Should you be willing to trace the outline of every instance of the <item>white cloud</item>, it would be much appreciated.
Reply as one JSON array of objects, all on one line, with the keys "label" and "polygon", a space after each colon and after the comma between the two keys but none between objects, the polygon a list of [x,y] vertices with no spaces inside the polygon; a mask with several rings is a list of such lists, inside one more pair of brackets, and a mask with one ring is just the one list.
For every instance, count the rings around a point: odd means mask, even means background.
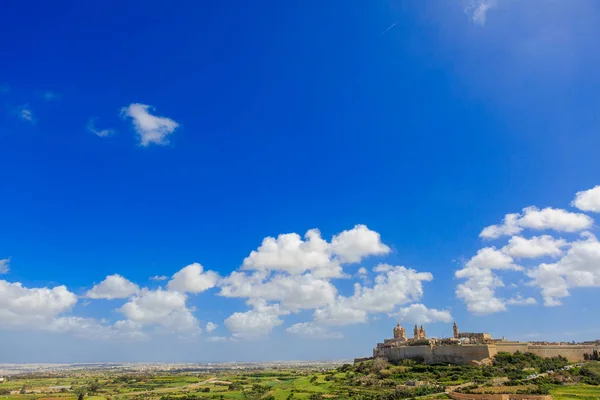
[{"label": "white cloud", "polygon": [[566,254],[555,263],[543,263],[528,272],[528,276],[533,279],[532,284],[539,286],[544,298],[544,302],[546,306],[554,306],[562,304],[560,299],[569,296],[571,288],[586,287],[600,287],[600,243],[591,233],[584,233],[582,239],[571,243],[571,247],[567,250]]},{"label": "white cloud", "polygon": [[86,297],[94,299],[121,299],[130,297],[130,296],[139,292],[139,288],[137,285],[118,274],[114,274],[106,277],[104,281],[96,285],[86,293]]},{"label": "white cloud", "polygon": [[87,318],[63,314],[68,313],[77,302],[77,296],[64,286],[35,288],[26,288],[20,283],[11,283],[0,279],[0,328],[7,328],[33,330],[40,330],[63,334],[68,333],[83,337],[102,340],[109,339],[138,339],[144,336],[135,324],[124,321],[118,322],[113,325],[107,325],[93,318]]},{"label": "white cloud", "polygon": [[302,323],[298,323],[291,326],[286,329],[287,332],[298,335],[314,339],[340,339],[344,336],[339,332],[331,331],[325,327],[319,326],[309,322]]},{"label": "white cloud", "polygon": [[204,272],[203,266],[198,263],[193,263],[183,268],[172,276],[172,278],[168,284],[168,289],[171,290],[181,292],[200,293],[216,286],[219,277],[217,273],[213,271],[208,271]]},{"label": "white cloud", "polygon": [[549,229],[566,232],[575,232],[592,227],[593,219],[584,214],[573,213],[560,209],[556,209],[549,207],[540,210],[535,207],[528,207],[523,210],[523,215],[520,219],[519,223],[524,228],[536,229],[537,230]]},{"label": "white cloud", "polygon": [[35,124],[36,120],[33,114],[33,112],[29,107],[28,105],[24,105],[18,108],[18,117],[23,120],[27,121],[33,124]]},{"label": "white cloud", "polygon": [[190,310],[186,305],[187,298],[185,294],[172,291],[166,291],[161,289],[155,290],[149,290],[145,289],[138,295],[133,298],[117,310],[125,315],[130,321],[143,325],[156,325],[170,331],[181,332],[196,333],[200,332],[198,322]]},{"label": "white cloud", "polygon": [[547,230],[547,229],[564,232],[575,232],[590,228],[594,220],[585,214],[569,212],[565,210],[548,207],[540,210],[536,207],[532,206],[523,209],[521,214],[507,214],[504,219],[502,225],[492,225],[483,229],[479,236],[488,239],[495,239],[501,236],[508,235],[513,235],[519,233],[524,229]]},{"label": "white cloud", "polygon": [[179,125],[178,123],[171,119],[164,117],[160,117],[150,114],[149,110],[153,110],[152,106],[135,103],[121,109],[121,116],[132,118],[135,129],[139,137],[140,145],[146,147],[151,144],[164,145],[168,144],[168,135],[172,134]]},{"label": "white cloud", "polygon": [[501,279],[492,273],[490,269],[472,269],[469,277],[465,282],[458,285],[456,291],[457,297],[466,303],[468,311],[478,315],[484,315],[504,311],[506,310],[505,301],[495,296],[495,288],[503,286]]},{"label": "white cloud", "polygon": [[4,274],[8,273],[10,269],[9,267],[10,263],[10,259],[8,258],[4,259],[0,259],[0,274]]},{"label": "white cloud", "polygon": [[242,269],[247,270],[270,271],[284,271],[291,274],[301,274],[310,270],[316,277],[323,278],[339,277],[343,275],[341,264],[360,262],[365,256],[386,254],[391,250],[380,241],[380,235],[363,225],[356,225],[353,229],[344,231],[334,236],[330,244],[322,238],[319,229],[312,229],[306,232],[304,241],[297,233],[281,234],[277,238],[269,237],[265,238],[259,248],[251,253],[244,261]]},{"label": "white cloud", "polygon": [[564,239],[556,239],[549,235],[544,235],[540,236],[536,236],[528,239],[519,236],[515,236],[510,239],[507,245],[503,247],[502,251],[510,256],[520,258],[535,258],[545,256],[559,257],[562,253],[562,248],[568,245]]},{"label": "white cloud", "polygon": [[372,255],[384,255],[390,252],[390,248],[381,242],[380,234],[367,228],[365,225],[356,225],[353,229],[344,231],[333,237],[330,246],[332,253],[337,256],[342,263],[358,263],[365,257]]},{"label": "white cloud", "polygon": [[266,275],[259,273],[249,274],[241,272],[234,272],[228,277],[223,280],[220,295],[227,297],[247,298],[253,301],[279,301],[283,309],[293,311],[313,308],[333,302],[338,290],[327,280],[316,278],[310,274],[295,276],[277,274],[266,279]]},{"label": "white cloud", "polygon": [[247,270],[272,271],[283,271],[293,274],[300,274],[310,270],[317,270],[322,277],[340,276],[342,270],[338,263],[332,259],[328,250],[330,245],[320,237],[320,232],[316,229],[311,229],[305,235],[306,242],[297,233],[281,234],[277,238],[269,237],[265,238],[260,246],[256,251],[252,251],[249,256],[244,259],[242,269]]},{"label": "white cloud", "polygon": [[116,339],[123,340],[135,340],[147,338],[147,335],[141,331],[141,325],[128,321],[119,321],[112,325],[105,325],[92,318],[86,318],[71,316],[65,316],[54,319],[42,329],[49,331],[62,334],[69,333],[89,339],[104,340]]},{"label": "white cloud", "polygon": [[346,297],[339,297],[336,302],[323,308],[317,309],[314,312],[313,319],[315,324],[320,325],[341,326],[355,324],[366,323],[368,320],[368,314],[367,310],[356,308],[356,305]]},{"label": "white cloud", "polygon": [[71,309],[77,303],[77,296],[69,291],[65,286],[57,286],[53,288],[26,288],[20,283],[11,283],[4,280],[0,280],[0,326],[23,326],[33,329],[40,329],[45,327],[61,314]]},{"label": "white cloud", "polygon": [[[370,255],[386,254],[391,250],[381,242],[380,235],[363,225],[357,225],[353,228],[342,232],[333,236],[331,242],[324,241],[318,229],[308,230],[303,238],[296,233],[282,234],[276,238],[266,237],[259,248],[251,253],[244,261],[241,269],[250,272],[236,271],[220,281],[220,296],[246,298],[249,305],[254,306],[250,311],[232,314],[226,321],[226,325],[237,338],[258,336],[269,332],[274,327],[282,323],[280,316],[298,312],[302,310],[319,308],[316,313],[337,312],[330,320],[334,320],[347,311],[339,309],[344,300],[337,296],[337,289],[329,280],[333,278],[348,277],[343,273],[342,264],[355,263]],[[372,294],[366,289],[362,300],[367,302]],[[359,310],[361,320],[366,320],[366,311]],[[250,328],[241,330],[242,322]],[[312,330],[317,333],[317,327]]]},{"label": "white cloud", "polygon": [[157,281],[164,281],[169,279],[169,277],[164,275],[156,275],[152,277],[150,277],[150,280]]},{"label": "white cloud", "polygon": [[507,214],[504,218],[502,224],[498,225],[492,225],[487,227],[483,229],[479,236],[483,238],[492,239],[507,235],[513,235],[521,232],[522,228],[518,224],[519,214],[514,213],[512,214]]},{"label": "white cloud", "polygon": [[523,306],[526,305],[536,305],[537,301],[533,298],[531,297],[525,298],[518,294],[517,296],[511,298],[506,301],[506,304],[511,305]]},{"label": "white cloud", "polygon": [[116,132],[112,129],[97,129],[95,125],[95,123],[97,119],[95,118],[91,118],[88,122],[87,126],[87,130],[92,133],[100,137],[104,137],[109,136],[115,133]]},{"label": "white cloud", "polygon": [[497,0],[470,0],[467,2],[464,12],[470,17],[472,21],[478,24],[483,25],[485,24],[487,18],[487,14],[489,10],[497,5]]},{"label": "white cloud", "polygon": [[501,279],[491,271],[496,270],[522,270],[522,267],[515,264],[510,256],[493,247],[486,247],[478,251],[466,264],[464,268],[455,272],[457,278],[466,279],[466,281],[458,285],[456,290],[456,294],[458,298],[465,302],[469,311],[479,315],[489,314],[506,310],[506,305],[503,299],[496,297],[495,292],[495,288],[504,286]]},{"label": "white cloud", "polygon": [[375,284],[371,287],[365,287],[358,283],[354,283],[354,293],[351,297],[338,296],[334,302],[316,310],[314,314],[314,321],[320,325],[343,325],[367,322],[369,313],[391,312],[396,306],[420,299],[423,293],[423,282],[431,281],[433,277],[430,273],[426,272],[421,273],[401,266],[392,266],[383,264],[373,269],[379,273],[375,278]]},{"label": "white cloud", "polygon": [[477,254],[468,261],[463,269],[457,271],[454,275],[458,278],[466,278],[477,275],[479,270],[522,270],[522,268],[514,263],[512,257],[493,247],[488,247],[478,250]]},{"label": "white cloud", "polygon": [[418,324],[424,324],[436,322],[452,322],[453,318],[448,310],[440,310],[427,308],[424,304],[411,304],[410,306],[398,309],[395,313],[390,315],[397,317],[396,318],[400,321]]},{"label": "white cloud", "polygon": [[218,325],[212,322],[207,322],[205,329],[207,333],[209,333],[217,329],[218,327]]},{"label": "white cloud", "polygon": [[225,321],[225,325],[235,339],[255,339],[269,334],[273,328],[282,324],[284,322],[278,317],[284,314],[277,304],[273,305],[257,304],[253,309],[245,312],[237,312],[228,317]]},{"label": "white cloud", "polygon": [[577,192],[574,200],[572,201],[571,205],[583,211],[600,212],[600,184],[591,189],[585,191],[581,191]]}]

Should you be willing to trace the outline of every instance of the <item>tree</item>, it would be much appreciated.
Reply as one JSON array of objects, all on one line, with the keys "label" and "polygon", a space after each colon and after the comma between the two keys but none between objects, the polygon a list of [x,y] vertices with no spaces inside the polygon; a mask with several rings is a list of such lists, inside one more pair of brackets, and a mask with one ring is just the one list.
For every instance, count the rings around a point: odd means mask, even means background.
[{"label": "tree", "polygon": [[78,400],[84,400],[84,393],[80,393],[78,397]]}]

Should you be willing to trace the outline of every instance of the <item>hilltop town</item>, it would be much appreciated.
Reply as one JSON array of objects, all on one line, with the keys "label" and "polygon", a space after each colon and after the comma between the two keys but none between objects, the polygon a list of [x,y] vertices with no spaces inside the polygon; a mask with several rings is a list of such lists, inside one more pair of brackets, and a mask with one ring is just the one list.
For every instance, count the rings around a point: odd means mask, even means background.
[{"label": "hilltop town", "polygon": [[452,336],[444,338],[427,338],[425,327],[414,325],[413,337],[408,337],[405,328],[399,324],[393,328],[393,337],[377,344],[373,351],[373,358],[383,358],[391,362],[396,362],[406,359],[418,360],[428,363],[447,362],[465,364],[489,364],[494,356],[499,353],[530,353],[543,357],[556,357],[561,356],[572,362],[584,361],[587,355],[592,354],[600,349],[600,341],[579,343],[528,342],[510,341],[504,338],[498,339],[493,338],[489,333],[460,332],[458,326],[455,321],[452,327]]}]

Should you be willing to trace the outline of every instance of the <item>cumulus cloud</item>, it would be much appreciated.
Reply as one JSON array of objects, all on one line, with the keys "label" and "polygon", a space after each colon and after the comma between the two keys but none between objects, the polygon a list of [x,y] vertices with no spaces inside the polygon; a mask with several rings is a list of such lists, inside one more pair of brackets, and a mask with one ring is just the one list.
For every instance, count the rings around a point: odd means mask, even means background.
[{"label": "cumulus cloud", "polygon": [[398,321],[419,324],[424,324],[438,322],[452,322],[453,318],[448,310],[440,310],[427,308],[424,304],[411,304],[410,306],[401,308],[391,315],[396,317]]},{"label": "cumulus cloud", "polygon": [[0,274],[4,274],[8,273],[10,269],[9,267],[10,263],[10,259],[8,258],[4,259],[0,259]]},{"label": "cumulus cloud", "polygon": [[289,333],[314,339],[340,339],[344,336],[340,332],[332,331],[324,327],[316,325],[312,323],[308,322],[294,324],[285,330]]},{"label": "cumulus cloud", "polygon": [[478,315],[484,315],[504,311],[507,309],[503,299],[496,297],[495,292],[495,288],[504,286],[502,280],[488,269],[471,270],[467,280],[461,284],[457,285],[456,294],[458,298],[466,303],[468,311]]},{"label": "cumulus cloud", "polygon": [[590,228],[594,220],[585,214],[569,212],[565,210],[548,207],[541,210],[534,206],[523,208],[522,214],[507,214],[504,219],[503,223],[499,225],[492,225],[484,228],[479,236],[486,239],[495,239],[502,236],[518,234],[525,229],[544,230],[553,230],[563,232],[575,232]]},{"label": "cumulus cloud", "polygon": [[515,236],[510,239],[507,245],[503,247],[502,251],[510,256],[518,258],[536,258],[544,256],[559,257],[563,252],[562,248],[568,245],[564,239],[556,239],[549,235],[544,235],[540,236],[536,236],[528,239],[519,236]]},{"label": "cumulus cloud", "polygon": [[72,308],[77,302],[77,296],[69,291],[64,285],[58,286],[51,288],[44,287],[40,288],[30,288],[24,287],[20,282],[12,283],[0,279],[0,326],[22,326],[30,328],[43,328],[48,325],[62,313],[66,312]]},{"label": "cumulus cloud", "polygon": [[400,266],[392,266],[383,264],[376,267],[374,271],[379,273],[375,278],[375,284],[371,287],[366,287],[358,283],[354,283],[354,293],[351,297],[338,296],[333,303],[314,311],[314,321],[320,325],[344,325],[367,322],[369,313],[376,313],[391,312],[396,306],[420,299],[423,293],[423,282],[432,281],[433,275],[427,272],[420,272]]},{"label": "cumulus cloud", "polygon": [[150,280],[157,281],[164,281],[169,279],[169,277],[165,275],[156,275],[152,277],[150,277]]},{"label": "cumulus cloud", "polygon": [[173,332],[200,333],[199,323],[190,310],[186,305],[187,296],[181,292],[167,291],[161,289],[155,290],[145,290],[130,299],[130,301],[117,310],[125,315],[129,321],[142,325],[158,326]]},{"label": "cumulus cloud", "polygon": [[[364,225],[356,225],[352,229],[343,231],[333,236],[331,242],[322,238],[319,230],[311,229],[302,237],[296,233],[282,234],[276,237],[266,237],[258,248],[245,258],[240,271],[235,271],[219,282],[221,296],[228,297],[245,298],[252,309],[246,312],[235,313],[226,320],[226,325],[236,338],[254,337],[270,332],[273,327],[282,323],[280,316],[309,309],[321,309],[317,313],[336,312],[335,318],[341,319],[345,311],[340,309],[345,300],[338,296],[337,288],[329,281],[334,278],[348,277],[343,271],[343,264],[358,263],[367,256],[386,254],[390,252],[389,247],[382,243],[379,233],[372,231]],[[366,320],[366,310],[350,310],[349,313],[360,313],[360,320]],[[363,301],[367,302],[372,293],[364,288]],[[251,328],[247,334],[240,327],[242,321]],[[311,332],[316,333],[326,331],[315,327]],[[301,334],[307,333],[308,327],[304,327],[302,332],[291,332]],[[358,271],[367,272],[363,267]]]},{"label": "cumulus cloud", "polygon": [[311,274],[296,276],[278,274],[267,279],[264,274],[256,273],[251,275],[241,272],[235,272],[223,280],[220,295],[227,297],[249,298],[251,302],[260,301],[275,301],[280,303],[283,309],[290,311],[296,311],[304,309],[310,309],[333,302],[337,293],[337,289],[329,281],[315,277]]},{"label": "cumulus cloud", "polygon": [[139,292],[139,288],[137,285],[118,274],[114,274],[106,277],[104,281],[96,285],[86,293],[86,297],[94,299],[118,299],[127,298]]},{"label": "cumulus cloud", "polygon": [[146,147],[151,144],[164,145],[169,143],[167,137],[175,131],[179,124],[170,118],[151,115],[150,110],[154,110],[151,106],[137,103],[135,103],[121,109],[121,116],[128,117],[132,119],[137,134],[138,134],[141,146]]},{"label": "cumulus cloud", "polygon": [[519,214],[514,213],[512,214],[507,214],[504,218],[502,224],[489,226],[483,229],[479,236],[483,238],[490,239],[494,239],[502,236],[509,235],[513,235],[521,232],[522,228],[518,225]]},{"label": "cumulus cloud", "polygon": [[479,250],[466,264],[464,268],[455,272],[455,277],[467,280],[457,286],[456,293],[457,297],[466,303],[468,310],[476,314],[483,315],[507,310],[506,305],[503,299],[496,297],[495,293],[495,289],[503,286],[502,280],[491,271],[496,270],[514,270],[519,271],[524,269],[515,264],[512,257],[493,247],[487,247]]},{"label": "cumulus cloud", "polygon": [[265,238],[259,248],[251,253],[244,261],[242,269],[247,270],[270,271],[282,271],[292,274],[301,274],[309,270],[316,276],[322,278],[342,277],[342,263],[358,263],[366,256],[386,254],[391,250],[383,244],[378,233],[370,230],[364,225],[356,225],[353,229],[342,232],[334,236],[330,244],[322,238],[319,229],[312,229],[306,232],[303,240],[297,233],[281,234],[277,238],[269,237]]},{"label": "cumulus cloud", "polygon": [[581,191],[577,192],[575,198],[572,202],[571,205],[583,211],[600,212],[600,184],[591,189],[585,191]]},{"label": "cumulus cloud", "polygon": [[104,137],[109,136],[115,133],[116,132],[112,129],[97,129],[95,125],[97,118],[91,118],[88,122],[87,126],[87,130],[92,133],[100,137]]},{"label": "cumulus cloud", "polygon": [[532,278],[532,284],[540,287],[544,300],[545,306],[554,306],[562,304],[560,299],[570,295],[569,289],[583,287],[600,287],[600,243],[591,233],[584,233],[582,239],[572,242],[570,247],[564,256],[554,263],[543,263],[527,272],[528,276]]},{"label": "cumulus cloud", "polygon": [[218,327],[218,325],[212,322],[207,322],[205,329],[207,333],[209,333],[217,329]]},{"label": "cumulus cloud", "polygon": [[497,5],[497,0],[470,0],[466,2],[465,12],[474,23],[481,25],[485,25],[486,20],[488,11]]},{"label": "cumulus cloud", "polygon": [[91,318],[68,315],[72,308],[77,302],[77,296],[64,286],[33,288],[27,288],[18,282],[14,283],[0,280],[0,328],[7,328],[31,330],[38,330],[62,334],[67,333],[88,338],[101,340],[114,339],[139,339],[144,337],[137,324],[129,321],[121,321],[109,326],[104,322]]},{"label": "cumulus cloud", "polygon": [[387,254],[391,251],[389,247],[381,242],[380,234],[367,228],[365,225],[356,225],[353,229],[344,231],[334,236],[330,245],[331,253],[335,255],[343,263],[359,263],[364,257],[374,255],[383,255]]},{"label": "cumulus cloud", "polygon": [[130,321],[118,321],[112,325],[106,325],[93,318],[87,318],[72,316],[65,316],[54,319],[42,329],[49,331],[63,334],[68,333],[83,337],[87,339],[106,340],[116,339],[121,340],[133,340],[146,339],[147,335],[141,330],[142,326]]},{"label": "cumulus cloud", "polygon": [[238,312],[234,313],[226,319],[224,323],[228,330],[232,333],[232,337],[238,339],[255,339],[267,335],[272,331],[274,327],[281,325],[283,322],[279,317],[285,314],[280,308],[278,304],[270,305],[262,304],[258,304],[252,309],[245,312]]},{"label": "cumulus cloud", "polygon": [[213,271],[205,271],[202,265],[198,263],[193,263],[183,268],[172,276],[172,278],[168,284],[168,289],[179,292],[200,293],[216,286],[219,277],[217,273]]},{"label": "cumulus cloud", "polygon": [[465,268],[459,270],[454,274],[458,278],[466,278],[477,275],[480,270],[522,270],[523,268],[515,264],[513,258],[509,255],[502,252],[494,247],[487,247],[482,249],[478,250],[477,254],[470,259],[465,265]]}]

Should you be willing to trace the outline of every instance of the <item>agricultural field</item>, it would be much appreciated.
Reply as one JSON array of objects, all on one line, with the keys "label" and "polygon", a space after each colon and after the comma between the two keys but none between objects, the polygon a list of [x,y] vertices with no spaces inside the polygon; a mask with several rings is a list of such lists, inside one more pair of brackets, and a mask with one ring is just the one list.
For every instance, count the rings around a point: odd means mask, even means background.
[{"label": "agricultural field", "polygon": [[[449,399],[448,393],[455,391],[478,394],[516,393],[521,394],[552,394],[558,400],[600,400],[600,363],[587,363],[582,366],[564,368],[567,360],[553,359],[538,359],[523,355],[512,357],[501,356],[490,366],[466,366],[444,364],[424,365],[409,360],[399,365],[392,365],[382,360],[370,360],[354,365],[347,364],[326,370],[321,368],[307,369],[226,370],[211,374],[204,372],[139,372],[95,370],[72,371],[67,374],[32,374],[14,375],[0,385],[0,400],[178,400],[223,399],[313,399],[410,399],[415,398],[433,400]],[[546,372],[548,368],[553,368],[552,372]]]}]

